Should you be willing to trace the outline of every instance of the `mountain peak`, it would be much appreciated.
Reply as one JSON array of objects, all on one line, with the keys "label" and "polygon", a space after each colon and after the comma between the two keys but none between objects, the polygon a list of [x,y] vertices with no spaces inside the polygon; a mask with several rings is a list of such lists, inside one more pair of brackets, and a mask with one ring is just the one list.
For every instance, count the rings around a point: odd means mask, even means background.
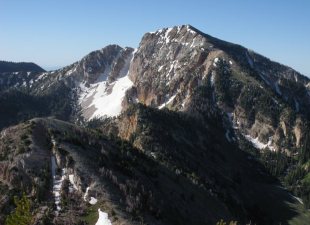
[{"label": "mountain peak", "polygon": [[167,27],[159,29],[154,32],[147,32],[150,34],[160,34],[172,31],[173,30],[175,30],[179,32],[182,30],[184,33],[189,32],[191,33],[196,32],[203,33],[191,25],[190,24],[186,24],[184,25],[179,25],[171,27]]},{"label": "mountain peak", "polygon": [[[310,80],[289,68],[274,62],[241,46],[212,37],[187,24],[162,29],[144,35],[137,49],[112,45],[90,53],[77,62],[57,71],[41,73],[27,72],[2,72],[0,63],[0,129],[37,116],[47,117],[53,116],[66,122],[50,118],[32,120],[0,131],[0,224],[4,224],[4,219],[10,212],[14,212],[13,197],[16,193],[24,193],[33,203],[32,216],[39,221],[41,216],[55,224],[84,224],[84,218],[92,218],[96,212],[88,208],[104,206],[106,212],[98,211],[100,222],[103,215],[116,223],[133,225],[143,221],[147,224],[199,224],[203,221],[208,224],[214,224],[221,219],[238,220],[241,225],[251,221],[256,224],[288,223],[298,218],[308,218],[310,214],[304,207],[310,207],[309,179],[310,173],[305,167],[310,164]],[[280,186],[278,179],[298,194],[303,200],[297,198]]]}]

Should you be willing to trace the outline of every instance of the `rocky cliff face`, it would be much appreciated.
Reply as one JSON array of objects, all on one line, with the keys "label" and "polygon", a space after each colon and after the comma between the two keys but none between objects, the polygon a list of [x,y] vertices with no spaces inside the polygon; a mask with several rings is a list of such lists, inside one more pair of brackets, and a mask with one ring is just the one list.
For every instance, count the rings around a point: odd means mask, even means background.
[{"label": "rocky cliff face", "polygon": [[[196,90],[201,86],[213,93],[209,97],[215,107],[219,108],[224,116],[228,114],[234,127],[251,140],[257,139],[262,145],[274,150],[281,150],[281,144],[276,142],[278,134],[283,132],[281,124],[287,124],[284,129],[286,133],[293,133],[299,137],[291,141],[291,145],[298,146],[301,136],[294,128],[299,121],[303,121],[302,117],[308,117],[310,97],[308,87],[309,79],[288,67],[283,66],[240,46],[219,40],[203,33],[188,25],[164,29],[151,33],[145,34],[133,59],[130,68],[129,75],[134,84],[134,86],[127,96],[129,103],[137,102],[160,109],[166,107],[175,111],[188,111]],[[286,116],[288,110],[293,110],[295,114],[301,114],[304,116],[288,121]]]},{"label": "rocky cliff face", "polygon": [[[182,110],[182,104],[191,94],[195,88],[201,84],[203,78],[207,78],[212,59],[208,57],[207,50],[210,46],[203,36],[198,34],[188,26],[182,26],[158,31],[154,33],[147,33],[143,38],[133,60],[130,70],[130,77],[133,81],[135,85],[138,99],[140,103],[156,107],[162,106],[168,102]],[[179,105],[173,104],[175,98],[179,99]]]}]

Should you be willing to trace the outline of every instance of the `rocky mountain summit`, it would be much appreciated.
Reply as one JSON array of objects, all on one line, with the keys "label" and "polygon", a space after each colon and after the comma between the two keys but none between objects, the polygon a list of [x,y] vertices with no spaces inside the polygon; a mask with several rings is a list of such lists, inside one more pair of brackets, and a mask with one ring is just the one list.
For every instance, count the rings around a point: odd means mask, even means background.
[{"label": "rocky mountain summit", "polygon": [[14,210],[13,197],[24,192],[31,203],[32,224],[94,224],[98,221],[115,224],[214,224],[222,219],[227,221],[236,220],[241,224],[307,224],[310,218],[308,210],[310,206],[310,141],[310,80],[287,66],[282,65],[241,46],[220,40],[204,33],[189,25],[182,25],[147,33],[143,37],[137,49],[112,45],[90,53],[79,61],[56,71],[44,72],[33,71],[19,72],[10,71],[0,75],[0,129],[0,224]]}]

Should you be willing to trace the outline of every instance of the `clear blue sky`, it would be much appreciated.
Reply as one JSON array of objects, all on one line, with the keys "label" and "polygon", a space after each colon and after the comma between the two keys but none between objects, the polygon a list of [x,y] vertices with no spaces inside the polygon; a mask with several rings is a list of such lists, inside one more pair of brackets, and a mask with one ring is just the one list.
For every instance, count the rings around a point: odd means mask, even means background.
[{"label": "clear blue sky", "polygon": [[137,47],[144,33],[166,27],[184,24],[190,24],[208,34],[225,40],[243,45],[274,60],[290,66],[306,75],[310,76],[310,0],[212,0],[158,0],[154,1],[144,0],[115,0],[111,1],[99,0],[0,0],[0,59],[14,61],[32,61],[46,68],[65,66],[78,60],[89,52],[114,43],[123,46]]}]

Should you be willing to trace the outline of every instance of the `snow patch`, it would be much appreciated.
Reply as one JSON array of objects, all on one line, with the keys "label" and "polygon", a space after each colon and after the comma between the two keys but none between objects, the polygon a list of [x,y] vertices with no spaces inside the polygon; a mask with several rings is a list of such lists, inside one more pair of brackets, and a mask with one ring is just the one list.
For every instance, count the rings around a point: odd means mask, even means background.
[{"label": "snow patch", "polygon": [[158,107],[158,109],[160,109],[164,108],[164,107],[172,102],[176,96],[176,94],[174,95],[173,96],[169,98],[170,99]]},{"label": "snow patch", "polygon": [[170,66],[170,68],[168,73],[169,75],[174,68],[174,61]]},{"label": "snow patch", "polygon": [[164,38],[166,43],[167,45],[170,41],[169,37],[168,36],[170,32],[173,28],[168,28],[166,32],[165,33],[165,34]]},{"label": "snow patch", "polygon": [[254,138],[249,135],[244,135],[245,138],[252,143],[254,147],[261,150],[267,148],[267,146],[270,150],[275,151],[275,148],[271,145],[272,143],[272,137],[269,137],[269,140],[267,144],[265,144],[259,141],[258,138],[259,137],[255,138]]},{"label": "snow patch", "polygon": [[226,114],[228,118],[228,120],[229,120],[231,124],[233,129],[238,129],[238,122],[239,124],[238,120],[236,124],[234,121],[234,114],[232,111],[231,113],[227,112]]},{"label": "snow patch", "polygon": [[212,71],[210,80],[211,86],[212,87],[213,87],[215,83],[215,79],[216,73],[213,71]]},{"label": "snow patch", "polygon": [[295,82],[298,82],[298,78],[297,74],[294,73]]},{"label": "snow patch", "polygon": [[95,225],[112,225],[111,221],[108,219],[108,214],[102,211],[100,210],[102,209],[98,209],[98,212],[99,216],[98,220]]},{"label": "snow patch", "polygon": [[88,192],[90,188],[91,187],[87,187],[85,193],[83,197],[84,201],[87,201],[88,193]]},{"label": "snow patch", "polygon": [[188,25],[186,26],[187,30],[188,31],[193,34],[196,34],[196,32],[192,30],[190,26]]},{"label": "snow patch", "polygon": [[75,180],[74,175],[75,174],[70,174],[69,176],[69,180],[71,184],[75,190],[78,190],[78,188],[75,183],[74,180]]},{"label": "snow patch", "polygon": [[186,99],[182,102],[181,106],[184,110],[186,103]]},{"label": "snow patch", "polygon": [[43,73],[34,81],[38,81],[44,78],[48,73],[46,72],[44,73]]},{"label": "snow patch", "polygon": [[120,114],[122,109],[122,102],[124,97],[127,90],[132,87],[133,83],[129,78],[129,68],[137,48],[131,55],[131,56],[126,59],[125,64],[121,71],[117,80],[111,83],[107,82],[108,75],[110,74],[111,68],[107,68],[103,74],[99,77],[96,83],[90,85],[90,87],[86,87],[85,83],[81,83],[79,87],[80,91],[79,98],[79,103],[82,107],[83,116],[88,120],[98,117],[106,116],[111,117],[116,116]]},{"label": "snow patch", "polygon": [[257,136],[257,138],[253,138],[249,135],[245,135],[245,138],[253,144],[253,146],[259,149],[263,149],[265,148],[265,144],[259,141],[258,138]]},{"label": "snow patch", "polygon": [[216,67],[217,67],[217,64],[219,60],[220,59],[216,57],[213,62],[213,66]]},{"label": "snow patch", "polygon": [[276,92],[280,95],[282,95],[282,93],[277,82],[275,84],[275,88]]},{"label": "snow patch", "polygon": [[77,66],[75,66],[75,67],[69,70],[65,73],[65,76],[68,76],[75,72],[77,70]]},{"label": "snow patch", "polygon": [[157,156],[155,152],[151,152],[150,155],[155,159],[157,159]]},{"label": "snow patch", "polygon": [[113,84],[112,91],[109,95],[106,91],[101,89],[102,88],[107,86],[99,85],[100,89],[95,91],[94,100],[92,104],[89,106],[93,106],[97,109],[96,110],[90,118],[91,119],[98,117],[104,116],[104,115],[112,117],[115,116],[119,115],[121,112],[122,108],[121,104],[126,92],[133,84],[131,80],[130,80],[128,76],[119,79],[110,85],[112,86]]},{"label": "snow patch", "polygon": [[84,195],[83,198],[85,202],[89,202],[91,205],[95,205],[98,201],[96,198],[91,196],[90,199],[90,201],[88,197],[90,188],[91,187],[87,187]]},{"label": "snow patch", "polygon": [[56,176],[56,172],[57,166],[55,156],[52,156],[51,159],[52,171],[53,187],[53,191],[54,199],[56,207],[56,213],[58,213],[61,209],[60,203],[61,201],[61,190],[62,184],[66,177],[66,171],[67,170],[63,169],[62,170],[61,176],[57,175]]},{"label": "snow patch", "polygon": [[92,197],[91,198],[89,202],[91,205],[95,205],[98,201],[96,198]]},{"label": "snow patch", "polygon": [[196,37],[195,36],[190,46],[190,48],[191,48],[195,47],[195,41]]},{"label": "snow patch", "polygon": [[181,26],[177,26],[177,33],[179,33],[181,29]]}]

